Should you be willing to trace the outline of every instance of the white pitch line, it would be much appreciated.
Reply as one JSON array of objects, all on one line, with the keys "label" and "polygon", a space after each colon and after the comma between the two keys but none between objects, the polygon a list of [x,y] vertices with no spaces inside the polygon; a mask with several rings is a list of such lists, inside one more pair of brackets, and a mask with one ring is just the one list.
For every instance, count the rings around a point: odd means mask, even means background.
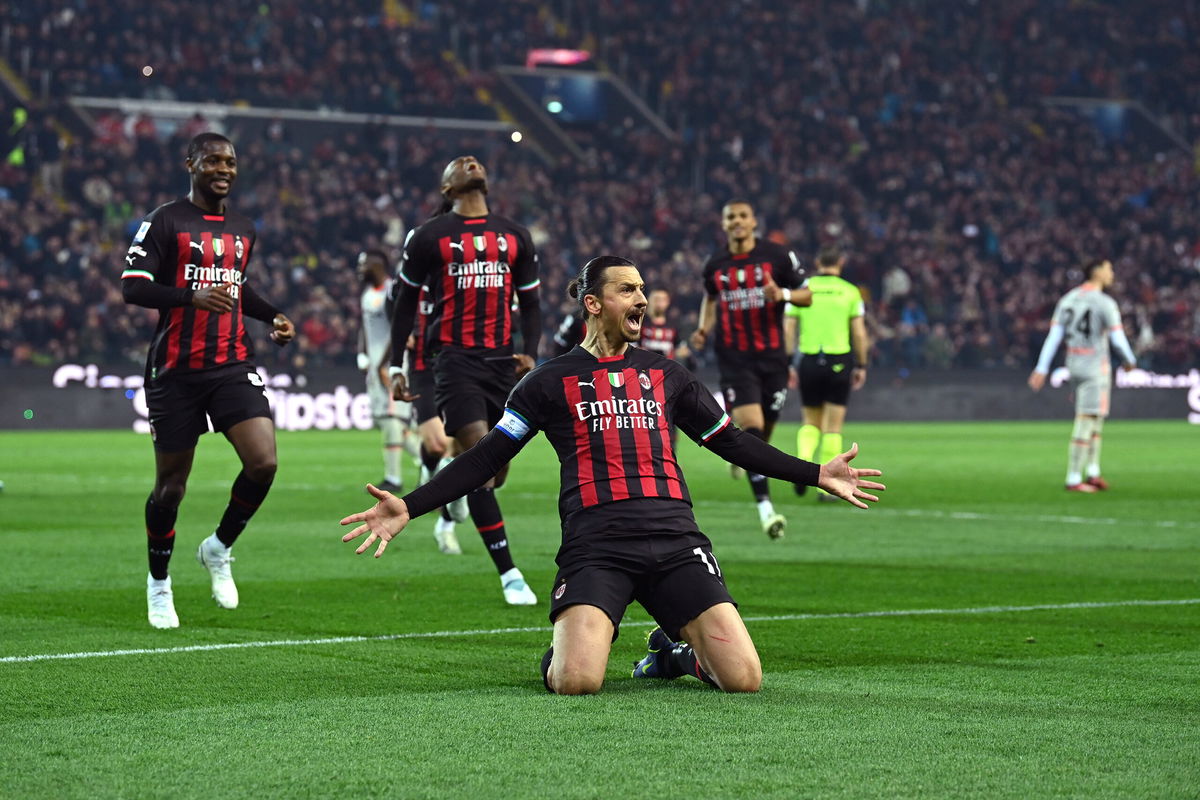
[{"label": "white pitch line", "polygon": [[957,520],[1050,523],[1103,525],[1107,526],[1126,525],[1137,528],[1146,527],[1175,528],[1200,528],[1200,522],[1192,522],[1166,519],[1160,520],[1129,520],[1107,517],[1094,517],[1067,515],[1025,515],[993,514],[978,512],[957,512],[922,509],[891,509],[874,507],[870,510],[875,514],[915,517],[926,517]]},{"label": "white pitch line", "polygon": [[[347,636],[316,639],[294,639],[225,643],[158,648],[142,648],[0,657],[0,663],[23,663],[54,660],[67,660],[134,655],[155,655],[268,647],[301,646],[390,641],[412,639],[500,635],[512,633],[549,633],[551,628],[544,626],[452,631],[419,632],[372,636]],[[1165,600],[1136,600],[1014,606],[992,606],[951,609],[917,609],[744,617],[745,622],[769,622],[939,615],[1016,613],[1029,611],[1091,609],[1125,607],[1200,605],[1200,598]],[[625,627],[647,627],[657,624],[651,621],[622,622]]]}]

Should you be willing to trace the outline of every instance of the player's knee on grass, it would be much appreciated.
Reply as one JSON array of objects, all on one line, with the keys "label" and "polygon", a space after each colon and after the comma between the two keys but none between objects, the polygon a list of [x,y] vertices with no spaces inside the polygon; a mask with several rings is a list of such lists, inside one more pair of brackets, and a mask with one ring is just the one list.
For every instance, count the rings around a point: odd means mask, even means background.
[{"label": "player's knee on grass", "polygon": [[743,622],[732,604],[724,603],[712,607],[682,628],[682,638],[692,646],[700,666],[723,692],[756,692],[761,688],[762,676],[761,663],[756,649]]},{"label": "player's knee on grass", "polygon": [[596,694],[601,690],[604,676],[603,670],[598,671],[579,665],[558,665],[559,660],[557,656],[551,664],[549,681],[553,693],[561,695],[573,695]]},{"label": "player's knee on grass", "polygon": [[716,682],[722,691],[730,693],[752,693],[760,690],[762,681],[762,668],[756,652],[752,651],[748,654],[742,654],[736,657],[725,657],[701,659],[701,666]]},{"label": "player's knee on grass", "polygon": [[592,694],[599,692],[605,676],[614,631],[612,622],[600,608],[587,605],[573,605],[560,612],[555,622],[553,642],[553,654],[549,669],[549,686],[554,693],[565,695]]},{"label": "player's knee on grass", "polygon": [[608,659],[597,660],[593,654],[583,649],[569,648],[562,651],[555,651],[551,658],[548,674],[548,686],[555,694],[568,695],[594,694],[599,692],[602,686]]}]

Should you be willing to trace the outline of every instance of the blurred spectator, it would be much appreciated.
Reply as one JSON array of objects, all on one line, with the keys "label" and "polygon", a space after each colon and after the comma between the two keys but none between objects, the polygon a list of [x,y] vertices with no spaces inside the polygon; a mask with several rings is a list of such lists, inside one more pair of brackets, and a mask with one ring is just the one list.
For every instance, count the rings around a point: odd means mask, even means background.
[{"label": "blurred spectator", "polygon": [[[9,62],[29,65],[28,84],[50,86],[52,95],[91,94],[482,118],[495,113],[480,101],[496,63],[523,63],[527,46],[588,46],[604,66],[622,75],[680,135],[673,141],[630,121],[572,131],[587,157],[548,165],[500,135],[365,126],[322,138],[277,119],[255,136],[231,129],[246,175],[236,204],[259,224],[261,244],[251,265],[271,297],[307,308],[315,319],[297,343],[293,365],[352,362],[354,291],[346,266],[363,245],[395,249],[437,204],[427,190],[450,157],[471,151],[504,179],[494,207],[529,226],[540,248],[546,304],[566,310],[565,279],[589,256],[616,249],[639,260],[650,284],[671,287],[684,329],[694,327],[701,265],[714,248],[718,208],[732,196],[754,195],[766,234],[813,254],[824,241],[839,240],[849,253],[846,277],[880,300],[867,306],[877,364],[1028,368],[1044,335],[1052,300],[1081,279],[1077,265],[1101,252],[1117,265],[1116,295],[1136,333],[1143,365],[1165,371],[1193,366],[1200,351],[1200,188],[1192,152],[1101,128],[1076,113],[1040,102],[1048,94],[1141,98],[1177,134],[1196,139],[1200,102],[1199,14],[1194,0],[975,3],[961,4],[916,0],[799,0],[784,4],[668,0],[650,20],[642,3],[425,1],[411,22],[390,18],[377,2],[290,0],[268,6],[213,3],[204,26],[242,32],[215,60],[182,20],[187,4],[166,0],[149,16],[130,0],[95,5],[59,0],[38,5],[0,1],[10,26]],[[140,363],[150,316],[124,306],[114,288],[125,249],[140,217],[184,188],[164,165],[178,165],[186,136],[209,123],[194,116],[172,132],[114,114],[99,115],[94,135],[61,151],[59,189],[17,148],[29,115],[11,104],[3,109],[0,131],[12,137],[0,174],[0,358],[16,364],[93,354]],[[445,67],[442,50],[456,52],[467,73]],[[210,67],[202,83],[188,64],[201,60]],[[135,16],[148,27],[134,30],[124,22]]]}]

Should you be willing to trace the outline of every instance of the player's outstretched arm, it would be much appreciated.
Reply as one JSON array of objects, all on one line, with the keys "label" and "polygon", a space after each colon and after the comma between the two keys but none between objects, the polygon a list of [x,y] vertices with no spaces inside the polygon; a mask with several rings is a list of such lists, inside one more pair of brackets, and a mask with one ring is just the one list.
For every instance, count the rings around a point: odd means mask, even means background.
[{"label": "player's outstretched arm", "polygon": [[858,469],[850,467],[850,461],[857,457],[858,447],[855,442],[848,451],[835,457],[825,464],[821,465],[818,486],[831,494],[839,497],[861,508],[869,508],[864,501],[878,502],[879,497],[862,491],[866,489],[881,491],[886,488],[883,484],[863,478],[882,476],[882,471],[875,469]]},{"label": "player's outstretched arm", "polygon": [[881,471],[873,469],[856,469],[849,467],[849,461],[857,455],[857,445],[824,465],[820,465],[796,458],[731,425],[727,425],[722,431],[703,443],[705,447],[727,461],[745,469],[771,478],[809,485],[815,485],[861,508],[867,508],[865,501],[878,502],[878,497],[862,490],[867,489],[881,491],[886,488],[883,484],[863,479],[882,475]]},{"label": "player's outstretched arm", "polygon": [[364,534],[369,534],[356,550],[356,554],[361,554],[378,540],[379,544],[374,556],[381,557],[389,542],[405,528],[410,519],[406,502],[388,492],[369,484],[365,488],[379,501],[372,508],[343,518],[340,524],[345,525],[360,523],[356,528],[342,537],[342,541],[349,542]]},{"label": "player's outstretched arm", "polygon": [[380,557],[391,540],[404,529],[410,519],[418,517],[453,501],[486,483],[522,449],[524,442],[517,442],[493,429],[468,451],[453,460],[429,481],[401,499],[368,483],[367,490],[380,501],[373,508],[341,519],[341,525],[360,523],[358,527],[341,538],[345,543],[365,534],[369,536],[355,552],[361,554],[378,540],[380,544],[374,556]]}]

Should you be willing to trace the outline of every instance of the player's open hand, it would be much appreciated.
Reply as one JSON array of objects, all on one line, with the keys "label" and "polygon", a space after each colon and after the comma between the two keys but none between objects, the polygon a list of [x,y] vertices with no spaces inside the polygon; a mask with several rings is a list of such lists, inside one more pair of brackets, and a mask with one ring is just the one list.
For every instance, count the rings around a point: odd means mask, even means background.
[{"label": "player's open hand", "polygon": [[881,470],[872,469],[857,469],[850,467],[849,462],[855,458],[858,452],[858,446],[855,442],[848,451],[835,457],[825,464],[821,465],[818,486],[831,494],[841,498],[860,508],[868,508],[865,501],[878,502],[879,497],[866,493],[863,489],[881,491],[886,489],[885,485],[874,481],[864,480],[862,478],[882,476]]},{"label": "player's open hand", "polygon": [[375,542],[379,542],[374,557],[378,558],[382,556],[389,542],[405,528],[410,519],[405,501],[369,483],[366,487],[371,495],[378,499],[376,505],[369,509],[343,518],[340,522],[342,526],[360,523],[356,528],[342,537],[342,542],[349,542],[367,533],[367,537],[354,552],[361,554],[371,547]]},{"label": "player's open hand", "polygon": [[234,284],[231,280],[221,284],[203,287],[193,293],[191,303],[195,308],[214,313],[226,313],[231,311],[236,304],[232,294]]},{"label": "player's open hand", "polygon": [[536,366],[533,358],[526,354],[514,354],[512,357],[515,363],[515,371],[516,377],[520,378],[532,370]]},{"label": "player's open hand", "polygon": [[1040,391],[1044,386],[1047,374],[1036,371],[1031,372],[1027,381],[1029,388],[1036,392]]},{"label": "player's open hand", "polygon": [[275,316],[272,323],[273,327],[270,337],[274,342],[280,346],[286,345],[296,336],[296,328],[292,321],[285,315],[281,313]]}]

